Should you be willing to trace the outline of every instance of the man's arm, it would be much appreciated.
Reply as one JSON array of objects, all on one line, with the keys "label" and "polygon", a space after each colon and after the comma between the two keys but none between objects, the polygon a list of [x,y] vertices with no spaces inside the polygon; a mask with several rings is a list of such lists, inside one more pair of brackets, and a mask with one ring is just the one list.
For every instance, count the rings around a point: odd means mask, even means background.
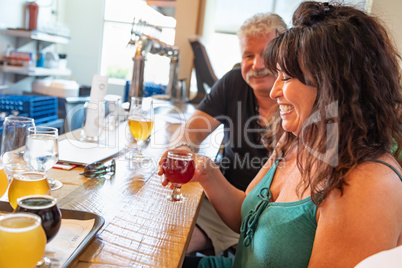
[{"label": "man's arm", "polygon": [[183,147],[183,149],[187,147],[194,152],[198,152],[198,147],[204,139],[216,129],[221,123],[221,122],[217,120],[208,114],[199,110],[196,110],[186,123],[186,124],[179,129],[175,132],[171,141],[173,145],[173,147],[176,146],[179,148]]}]

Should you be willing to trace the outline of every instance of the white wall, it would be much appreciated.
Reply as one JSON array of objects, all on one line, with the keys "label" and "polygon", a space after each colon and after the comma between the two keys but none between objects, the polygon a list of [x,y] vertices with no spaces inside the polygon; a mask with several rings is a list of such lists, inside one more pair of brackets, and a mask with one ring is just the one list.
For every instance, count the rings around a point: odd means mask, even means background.
[{"label": "white wall", "polygon": [[398,50],[401,55],[402,52],[402,32],[401,28],[402,22],[402,0],[371,0],[372,2],[371,13],[379,17],[386,25],[396,43]]},{"label": "white wall", "polygon": [[[91,86],[92,80],[94,74],[100,74],[102,48],[103,28],[105,5],[105,0],[59,0],[60,19],[70,27],[71,42],[67,45],[62,47],[67,55],[68,66],[72,71],[71,79],[75,80],[78,84]],[[125,88],[121,85],[109,83],[107,94],[117,94],[123,96]]]},{"label": "white wall", "polygon": [[[238,40],[235,34],[215,33],[215,21],[221,16],[225,15],[225,6],[230,5],[229,10],[243,10],[242,17],[237,17],[230,14],[224,19],[220,18],[222,22],[226,20],[226,24],[218,26],[222,28],[225,26],[230,29],[228,25],[233,25],[232,31],[235,32],[235,27],[239,28],[245,18],[250,17],[253,13],[245,14],[251,8],[244,8],[244,5],[258,4],[260,8],[256,12],[266,12],[270,11],[279,14],[290,27],[291,25],[291,18],[294,11],[302,0],[267,0],[263,5],[261,0],[250,0],[246,1],[236,0],[207,0],[205,16],[206,22],[202,33],[204,44],[209,55],[212,66],[217,76],[220,77],[236,63],[240,61],[240,50]],[[401,54],[402,52],[402,30],[399,29],[402,24],[402,0],[344,0],[344,2],[350,4],[367,11],[379,17],[385,23],[391,34],[394,38]],[[236,21],[229,21],[238,19]]]},{"label": "white wall", "polygon": [[[76,80],[79,84],[90,85],[92,80],[93,75],[100,72],[100,63],[103,28],[104,0],[54,0],[59,8],[58,19],[65,23],[70,27],[71,35],[71,43],[67,45],[62,45],[57,47],[57,51],[67,53],[68,61],[68,66],[72,71],[72,78]],[[206,18],[207,20],[204,24],[204,31],[207,51],[211,54],[211,62],[213,66],[219,66],[217,75],[220,76],[236,62],[240,61],[240,56],[237,38],[235,35],[231,35],[232,40],[229,44],[225,43],[218,38],[212,38],[205,33],[206,29],[213,31],[212,23],[215,18],[215,14],[216,2],[221,0],[206,0]],[[372,2],[372,13],[379,16],[384,21],[394,37],[401,53],[402,53],[402,31],[398,30],[402,22],[402,0],[368,0]],[[0,0],[0,25],[8,27],[23,27],[25,14],[24,11],[24,0]],[[181,18],[179,23],[186,23],[186,20],[192,20],[184,28],[183,35],[180,39],[184,46],[189,34],[188,32],[195,31],[194,26],[198,21],[198,18],[193,15],[196,7],[193,5],[186,15],[186,9],[189,5],[188,0],[176,1]],[[180,78],[184,78],[190,71],[193,56],[191,51],[188,46],[181,54],[183,64],[180,68]],[[9,37],[0,36],[0,54],[4,53],[6,44],[10,42]],[[109,93],[122,92],[122,87],[115,87],[111,86]],[[224,61],[218,60],[216,55],[220,55],[225,54],[228,59]],[[21,88],[21,83],[12,86]],[[213,52],[210,47],[217,47]],[[215,43],[209,47],[208,42]],[[45,3],[51,1],[40,1]],[[214,46],[219,43],[221,46]],[[358,0],[353,1],[362,2]]]},{"label": "white wall", "polygon": [[186,79],[187,89],[190,82],[191,71],[193,64],[193,55],[191,47],[188,38],[194,35],[199,34],[199,30],[198,28],[200,0],[176,0],[176,11],[175,13],[176,25],[175,46],[179,47],[180,51],[178,79]]},{"label": "white wall", "polygon": [[245,20],[257,13],[262,12],[274,12],[280,15],[286,23],[290,25],[292,13],[302,0],[250,0],[246,1],[240,0],[207,0],[207,4],[206,8],[205,17],[206,22],[203,31],[203,42],[205,46],[215,73],[219,79],[232,68],[234,64],[239,63],[241,60],[239,41],[236,35],[236,33]]},{"label": "white wall", "polygon": [[0,28],[9,27],[21,27],[24,25],[24,21],[25,15],[23,11],[23,4],[27,1],[21,0],[12,0],[14,1],[6,0],[0,0]]},{"label": "white wall", "polygon": [[59,0],[62,2],[63,12],[62,16],[68,26],[69,24],[70,30],[71,42],[64,48],[67,55],[68,66],[72,71],[72,78],[80,84],[91,85],[93,75],[100,73],[101,50],[103,30],[103,19],[105,0]]}]

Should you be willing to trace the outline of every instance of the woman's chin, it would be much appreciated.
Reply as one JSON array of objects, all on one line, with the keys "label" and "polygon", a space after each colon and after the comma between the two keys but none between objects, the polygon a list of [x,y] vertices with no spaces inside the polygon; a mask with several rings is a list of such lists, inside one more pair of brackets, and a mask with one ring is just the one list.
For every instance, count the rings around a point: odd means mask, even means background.
[{"label": "woman's chin", "polygon": [[299,132],[296,130],[298,129],[293,126],[291,126],[287,124],[285,123],[287,122],[282,122],[282,128],[287,132],[295,134],[293,135],[298,135],[295,133]]}]

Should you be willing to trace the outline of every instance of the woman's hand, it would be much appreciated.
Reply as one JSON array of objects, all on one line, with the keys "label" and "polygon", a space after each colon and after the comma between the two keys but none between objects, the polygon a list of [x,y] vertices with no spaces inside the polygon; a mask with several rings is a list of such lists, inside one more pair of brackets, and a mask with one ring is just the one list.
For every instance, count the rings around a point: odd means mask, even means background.
[{"label": "woman's hand", "polygon": [[[193,176],[190,182],[198,182],[202,183],[208,179],[212,176],[214,172],[219,171],[219,167],[207,156],[199,155],[193,153],[194,155],[195,171]],[[158,164],[158,175],[163,176],[163,171],[162,166],[166,159],[168,151],[165,151],[162,155],[160,160]],[[170,151],[186,153],[191,153],[190,149],[181,149],[177,149],[169,150]],[[162,185],[165,186],[169,184],[169,182],[165,177],[162,182]]]},{"label": "woman's hand", "polygon": [[196,168],[194,174],[194,175],[191,181],[195,182],[196,181],[201,183],[201,184],[208,180],[212,178],[216,172],[220,173],[219,167],[208,157],[203,155],[195,155],[195,160],[194,158]]},{"label": "woman's hand", "polygon": [[[164,174],[163,171],[162,166],[166,160],[167,158],[168,152],[171,151],[185,153],[192,153],[192,151],[190,149],[183,146],[184,147],[176,148],[178,149],[167,150],[163,153],[158,163],[158,169],[157,173],[160,177],[161,176]],[[169,183],[164,176],[162,183],[163,186],[165,186]],[[173,187],[172,188],[173,190]]]}]

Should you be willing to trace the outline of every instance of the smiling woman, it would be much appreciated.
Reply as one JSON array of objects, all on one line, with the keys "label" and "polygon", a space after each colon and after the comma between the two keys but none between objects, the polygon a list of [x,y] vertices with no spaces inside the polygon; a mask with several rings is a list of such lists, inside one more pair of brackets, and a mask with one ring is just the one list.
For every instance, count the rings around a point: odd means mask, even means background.
[{"label": "smiling woman", "polygon": [[400,81],[399,55],[387,31],[378,19],[352,6],[306,1],[299,5],[293,16],[293,27],[274,38],[264,49],[265,66],[272,72],[279,73],[270,96],[279,103],[283,127],[286,132],[279,141],[271,157],[265,164],[244,192],[231,187],[208,159],[198,155],[195,159],[197,168],[191,181],[198,181],[204,189],[209,200],[226,224],[236,231],[241,231],[234,261],[215,257],[207,257],[200,260],[199,267],[353,267],[365,258],[376,253],[402,245],[402,170],[400,157],[402,138],[402,99]]}]

